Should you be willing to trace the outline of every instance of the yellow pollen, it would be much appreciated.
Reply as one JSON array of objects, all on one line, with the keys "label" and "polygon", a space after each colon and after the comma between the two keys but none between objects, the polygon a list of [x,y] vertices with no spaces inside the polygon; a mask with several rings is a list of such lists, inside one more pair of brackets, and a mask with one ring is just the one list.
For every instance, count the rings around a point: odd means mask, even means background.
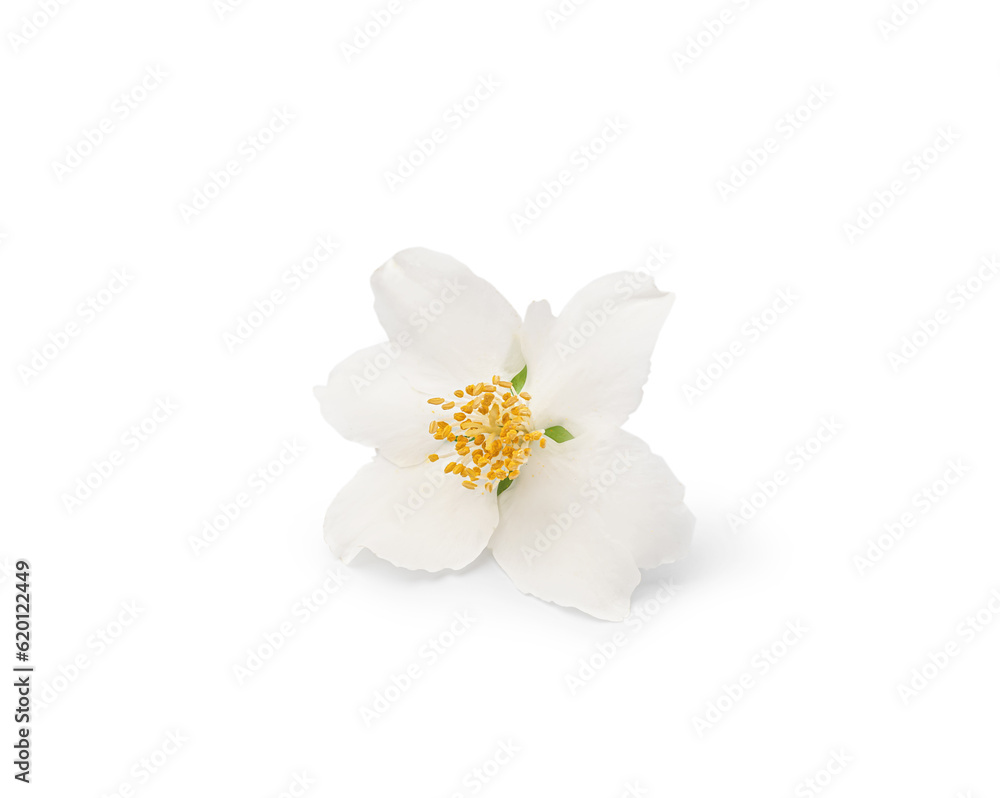
[{"label": "yellow pollen", "polygon": [[[428,400],[428,404],[441,405],[441,410],[457,409],[450,422],[436,419],[430,423],[428,430],[435,440],[446,440],[453,445],[454,452],[444,456],[450,460],[444,465],[444,473],[457,475],[465,488],[473,490],[482,486],[488,492],[495,492],[498,481],[517,478],[523,465],[532,452],[532,443],[538,441],[540,446],[545,446],[542,430],[532,429],[527,401],[531,398],[528,393],[515,394],[511,382],[493,374],[489,382],[470,384],[451,393],[458,399],[468,398],[467,402],[456,408],[456,402],[436,397]],[[434,463],[440,459],[439,454],[430,454],[427,459]]]}]

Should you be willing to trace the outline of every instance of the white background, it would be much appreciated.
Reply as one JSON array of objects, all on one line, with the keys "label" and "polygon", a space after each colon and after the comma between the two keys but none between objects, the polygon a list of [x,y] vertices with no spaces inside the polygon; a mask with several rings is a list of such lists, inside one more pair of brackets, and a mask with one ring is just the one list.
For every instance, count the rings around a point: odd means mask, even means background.
[{"label": "white background", "polygon": [[[982,0],[910,2],[892,31],[885,2],[586,2],[559,22],[547,3],[403,2],[388,24],[350,59],[342,47],[385,4],[245,1],[222,15],[210,0],[158,4],[102,1],[57,6],[22,0],[3,4],[0,51],[0,262],[3,278],[3,661],[13,664],[13,562],[31,559],[35,690],[33,785],[16,789],[39,795],[281,795],[305,772],[308,796],[725,796],[811,795],[810,778],[829,796],[996,796],[1000,645],[996,521],[998,286],[975,277],[985,257],[998,254],[998,5]],[[643,405],[627,424],[675,469],[699,522],[689,558],[645,575],[630,623],[613,625],[521,595],[487,555],[463,573],[431,576],[397,570],[366,555],[340,570],[322,540],[322,515],[335,493],[371,455],[324,425],[311,391],[344,356],[379,340],[368,276],[399,248],[425,246],[458,256],[522,309],[544,297],[557,307],[598,274],[643,267],[651,247],[673,253],[655,279],[679,297],[657,347]],[[324,235],[341,246],[240,346],[224,339]],[[194,554],[191,541],[292,438],[303,451],[210,546]],[[564,168],[574,181],[532,224],[518,228],[513,218]],[[385,177],[436,127],[445,141],[394,191]],[[183,207],[233,158],[242,170],[203,212],[185,218]],[[122,461],[82,505],[69,509],[63,497],[116,449]],[[177,407],[134,452],[121,438],[161,400]],[[294,634],[242,682],[235,670],[284,623]],[[896,180],[903,191],[860,237],[846,228]],[[610,118],[627,129],[582,172],[575,163]],[[277,109],[295,118],[249,161],[246,146]],[[858,560],[906,512],[915,522],[867,568]],[[499,84],[459,126],[447,121],[482,79]],[[945,669],[909,695],[913,672],[952,642]],[[122,268],[129,282],[97,315],[78,308],[101,292]],[[793,128],[781,122],[815,87],[832,96]],[[159,81],[128,110],[119,99],[160,68]],[[940,309],[948,320],[892,361]],[[84,135],[107,117],[114,125],[89,153]],[[369,725],[362,713],[387,692],[396,699]],[[735,193],[719,190],[735,169],[755,172]],[[11,688],[5,691],[4,751],[13,740]],[[45,347],[70,323],[79,331],[62,351]],[[777,143],[759,168],[745,162],[769,137]],[[787,477],[766,501],[752,495],[782,470]],[[454,641],[447,636],[456,612],[475,619]],[[795,298],[785,313],[765,313],[782,290]],[[187,740],[170,756],[156,753],[176,730]],[[732,523],[745,499],[761,505],[745,523]],[[809,630],[782,652],[786,623]],[[822,444],[811,438],[829,418],[839,432]],[[389,689],[412,665],[419,674],[404,691]],[[57,169],[72,149],[87,154],[75,169]],[[427,654],[430,639],[452,644],[435,662]],[[743,355],[707,372],[735,342]],[[833,776],[826,769],[834,754],[851,761]],[[778,652],[765,674],[760,650]],[[690,394],[702,370],[708,390]]]}]

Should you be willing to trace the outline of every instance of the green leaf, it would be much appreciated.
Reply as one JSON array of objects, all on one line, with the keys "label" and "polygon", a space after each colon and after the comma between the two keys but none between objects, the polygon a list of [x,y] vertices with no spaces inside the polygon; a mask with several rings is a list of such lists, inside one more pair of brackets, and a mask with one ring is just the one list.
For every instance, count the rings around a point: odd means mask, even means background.
[{"label": "green leaf", "polygon": [[496,494],[498,496],[506,490],[511,484],[512,480],[508,478],[499,481],[497,485]]},{"label": "green leaf", "polygon": [[559,443],[565,442],[574,438],[575,437],[564,428],[564,427],[557,425],[544,429],[544,434],[551,439]]},{"label": "green leaf", "polygon": [[519,394],[525,384],[527,376],[527,365],[520,372],[511,379],[511,383],[514,391]]}]

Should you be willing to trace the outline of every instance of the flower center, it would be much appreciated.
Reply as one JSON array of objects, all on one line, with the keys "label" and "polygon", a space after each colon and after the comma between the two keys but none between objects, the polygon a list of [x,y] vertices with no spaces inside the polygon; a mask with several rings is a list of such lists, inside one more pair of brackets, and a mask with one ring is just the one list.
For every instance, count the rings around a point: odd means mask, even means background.
[{"label": "flower center", "polygon": [[[494,375],[491,384],[468,385],[453,392],[456,399],[432,398],[427,403],[437,406],[434,412],[451,410],[451,421],[432,420],[427,431],[437,440],[454,443],[454,451],[443,456],[450,461],[444,466],[444,471],[462,478],[465,487],[473,491],[483,479],[486,491],[492,492],[496,483],[517,478],[522,465],[531,454],[531,443],[538,440],[540,447],[545,448],[544,430],[534,430],[531,425],[528,393],[516,393],[511,382]],[[437,453],[427,456],[431,462],[441,459]]]}]

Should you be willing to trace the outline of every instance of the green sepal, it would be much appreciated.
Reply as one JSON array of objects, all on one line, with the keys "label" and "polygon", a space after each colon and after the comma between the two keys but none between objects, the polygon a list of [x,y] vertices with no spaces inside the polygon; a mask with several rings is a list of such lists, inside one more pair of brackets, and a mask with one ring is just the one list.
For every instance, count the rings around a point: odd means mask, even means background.
[{"label": "green sepal", "polygon": [[562,443],[574,438],[575,437],[564,428],[564,427],[557,425],[546,428],[544,432],[545,435],[558,443]]},{"label": "green sepal", "polygon": [[504,492],[511,484],[512,480],[509,478],[505,478],[497,483],[496,495],[498,496]]},{"label": "green sepal", "polygon": [[511,379],[512,388],[518,395],[526,382],[527,374],[527,365],[520,372]]}]

